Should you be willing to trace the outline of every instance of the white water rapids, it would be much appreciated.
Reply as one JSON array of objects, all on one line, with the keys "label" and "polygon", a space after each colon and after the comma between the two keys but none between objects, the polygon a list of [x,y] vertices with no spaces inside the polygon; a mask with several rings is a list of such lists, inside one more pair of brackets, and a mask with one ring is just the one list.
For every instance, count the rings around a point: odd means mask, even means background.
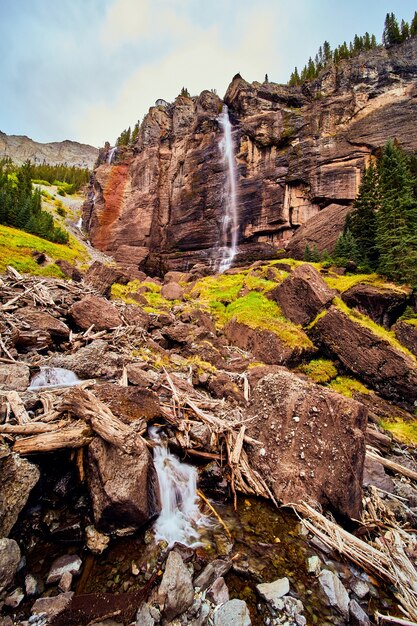
[{"label": "white water rapids", "polygon": [[41,367],[39,372],[35,374],[31,380],[28,391],[48,387],[68,387],[76,385],[82,382],[75,373],[64,368],[44,366],[46,367]]},{"label": "white water rapids", "polygon": [[200,511],[198,507],[197,482],[197,472],[195,467],[181,462],[178,458],[169,451],[165,443],[158,434],[158,429],[153,427],[149,429],[150,438],[159,444],[154,450],[154,461],[159,483],[162,509],[154,527],[156,540],[164,540],[171,546],[177,542],[190,547],[196,547],[201,545],[200,536],[200,531],[210,525],[209,520]]},{"label": "white water rapids", "polygon": [[219,263],[219,270],[220,274],[230,268],[237,251],[238,231],[239,226],[238,222],[237,201],[237,176],[232,131],[232,127],[229,116],[227,105],[224,105],[222,112],[218,119],[223,130],[223,138],[220,144],[227,173],[225,210],[224,211],[220,245],[221,249],[221,257]]}]

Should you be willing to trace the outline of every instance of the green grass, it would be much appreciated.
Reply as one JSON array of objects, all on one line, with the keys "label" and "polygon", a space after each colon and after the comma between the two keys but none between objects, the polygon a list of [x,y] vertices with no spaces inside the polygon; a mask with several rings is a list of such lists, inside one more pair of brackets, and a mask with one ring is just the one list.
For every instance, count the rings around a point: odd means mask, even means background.
[{"label": "green grass", "polygon": [[327,359],[314,359],[309,362],[303,365],[299,368],[301,372],[307,375],[313,382],[320,383],[327,383],[333,379],[337,377],[338,372],[332,361]]},{"label": "green grass", "polygon": [[327,384],[329,388],[345,396],[345,397],[352,398],[355,392],[363,393],[368,394],[373,393],[357,380],[346,376],[338,376]]},{"label": "green grass", "polygon": [[227,306],[224,313],[224,318],[226,322],[233,319],[254,329],[263,329],[274,333],[287,345],[291,347],[301,347],[312,348],[313,344],[310,340],[300,328],[285,318],[277,304],[267,299],[263,294],[256,292],[250,292]]},{"label": "green grass", "polygon": [[409,421],[405,421],[400,418],[394,418],[380,421],[379,425],[385,430],[389,432],[399,441],[403,444],[417,446],[417,420]]},{"label": "green grass", "polygon": [[4,272],[9,264],[21,273],[29,273],[34,275],[64,277],[61,271],[54,263],[44,266],[38,265],[32,256],[32,251],[44,252],[49,257],[55,260],[65,260],[74,265],[77,261],[83,262],[88,259],[88,255],[84,247],[73,237],[71,237],[68,245],[55,244],[36,236],[14,228],[0,225],[0,272]]},{"label": "green grass", "polygon": [[341,294],[357,284],[366,284],[382,288],[389,288],[401,293],[408,290],[406,287],[397,285],[386,281],[378,274],[355,274],[351,275],[349,274],[342,276],[332,273],[327,275],[323,275],[323,278],[329,287],[338,290]]},{"label": "green grass", "polygon": [[146,287],[147,290],[140,294],[148,301],[148,306],[141,307],[148,313],[159,313],[168,311],[174,306],[180,304],[178,300],[170,301],[160,295],[161,286],[152,282],[142,282],[138,280],[134,280],[124,285],[114,283],[111,288],[111,296],[115,299],[120,299],[129,304],[133,304],[137,306],[142,306],[135,300],[129,297],[128,293],[134,293],[138,291],[140,287]]}]

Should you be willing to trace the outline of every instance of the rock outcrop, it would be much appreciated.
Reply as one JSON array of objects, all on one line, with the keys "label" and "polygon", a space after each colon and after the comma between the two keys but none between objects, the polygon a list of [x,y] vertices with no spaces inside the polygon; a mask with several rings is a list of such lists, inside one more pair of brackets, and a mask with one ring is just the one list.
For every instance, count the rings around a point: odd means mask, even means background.
[{"label": "rock outcrop", "polygon": [[363,284],[359,284],[352,287],[342,294],[342,299],[350,308],[354,308],[368,316],[375,322],[388,328],[401,316],[406,307],[407,300],[410,296],[411,290],[397,288],[379,287]]},{"label": "rock outcrop", "polygon": [[[272,83],[248,83],[239,75],[235,76],[224,98],[232,125],[237,168],[238,240],[237,263],[249,258],[273,257],[277,249],[287,245],[292,255],[301,257],[306,243],[331,251],[358,190],[362,169],[388,138],[395,137],[408,152],[417,150],[414,122],[416,114],[417,40],[415,36],[399,46],[375,49],[325,69],[316,80],[302,87],[289,87]],[[117,253],[117,260],[130,262],[132,247],[139,251],[136,263],[161,274],[168,269],[185,270],[198,262],[212,265],[221,239],[223,214],[227,195],[226,170],[221,151],[222,129],[218,118],[224,103],[213,93],[204,90],[197,98],[178,96],[173,104],[152,107],[142,123],[137,140],[132,148],[119,148],[109,166],[105,149],[101,152],[83,217],[83,223],[94,245],[102,250]]]}]

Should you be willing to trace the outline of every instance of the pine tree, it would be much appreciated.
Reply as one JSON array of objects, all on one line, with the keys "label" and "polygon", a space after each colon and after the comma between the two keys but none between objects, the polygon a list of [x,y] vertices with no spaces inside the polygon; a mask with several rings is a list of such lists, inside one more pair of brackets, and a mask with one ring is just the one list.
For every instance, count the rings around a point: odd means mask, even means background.
[{"label": "pine tree", "polygon": [[402,19],[401,24],[401,41],[403,42],[407,40],[410,36],[410,28],[408,22],[405,22],[404,19]]},{"label": "pine tree", "polygon": [[348,228],[339,236],[336,243],[333,255],[334,260],[341,265],[345,265],[349,262],[353,262],[357,263],[361,261],[358,246],[356,240]]},{"label": "pine tree", "polygon": [[131,135],[131,139],[130,141],[132,145],[135,143],[139,134],[139,120],[135,125]]},{"label": "pine tree", "polygon": [[376,269],[378,264],[378,251],[376,247],[376,214],[380,206],[380,199],[378,173],[376,167],[372,164],[364,171],[357,198],[354,203],[352,212],[348,214],[345,224],[345,231],[349,229],[356,241],[361,263],[368,265],[372,269]]},{"label": "pine tree", "polygon": [[415,11],[413,18],[410,25],[410,36],[413,37],[417,35],[417,11]]},{"label": "pine tree", "polygon": [[413,193],[416,182],[411,173],[408,160],[403,152],[392,141],[388,141],[384,149],[379,170],[380,174],[381,205],[377,215],[377,227],[376,240],[379,253],[379,270],[390,279],[415,282],[417,274],[417,200]]},{"label": "pine tree", "polygon": [[180,94],[181,96],[185,97],[190,98],[190,94],[187,88],[183,87],[182,88]]},{"label": "pine tree", "polygon": [[289,86],[292,86],[299,85],[301,81],[298,71],[297,67],[295,67],[295,68],[291,75],[289,82],[288,81]]},{"label": "pine tree", "polygon": [[402,39],[399,25],[394,13],[387,13],[384,27],[383,36],[383,42],[386,48],[396,44],[401,43]]},{"label": "pine tree", "polygon": [[303,256],[303,260],[307,262],[311,262],[312,258],[311,257],[311,250],[309,245],[307,244],[305,245]]}]

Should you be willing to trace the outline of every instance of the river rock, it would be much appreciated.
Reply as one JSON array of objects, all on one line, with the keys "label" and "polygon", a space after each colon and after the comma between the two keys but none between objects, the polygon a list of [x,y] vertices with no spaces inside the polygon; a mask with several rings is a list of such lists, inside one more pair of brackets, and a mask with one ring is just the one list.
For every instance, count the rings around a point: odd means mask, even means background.
[{"label": "river rock", "polygon": [[202,591],[204,591],[210,586],[220,577],[225,576],[232,566],[232,562],[228,560],[215,559],[207,565],[203,571],[198,575],[194,581],[194,585]]},{"label": "river rock", "polygon": [[106,330],[110,330],[122,324],[122,321],[117,310],[114,305],[104,298],[96,296],[89,295],[73,305],[69,310],[69,314],[74,323],[82,330],[86,330],[93,325],[95,331]]},{"label": "river rock", "polygon": [[323,309],[328,307],[336,294],[336,290],[329,288],[317,270],[311,265],[306,263],[297,267],[283,282],[274,289],[268,293],[269,297],[278,303],[285,316],[293,322],[304,326],[310,323]]},{"label": "river rock", "polygon": [[4,601],[5,605],[11,608],[16,608],[20,605],[26,595],[24,593],[21,587],[15,589],[12,593],[7,596]]},{"label": "river rock", "polygon": [[349,306],[368,316],[375,322],[388,328],[401,316],[405,309],[407,300],[411,294],[411,290],[385,287],[377,287],[372,285],[362,284],[356,284],[342,294],[343,301]]},{"label": "river rock", "polygon": [[223,577],[219,577],[211,586],[208,590],[206,596],[211,602],[217,606],[226,602],[229,601],[229,591],[227,586]]},{"label": "river rock", "polygon": [[194,590],[190,573],[184,564],[181,557],[176,551],[172,550],[169,554],[167,560],[164,574],[158,590],[158,601],[163,607],[163,615],[168,620],[172,620],[179,615],[183,613],[192,605],[194,598]]},{"label": "river rock", "polygon": [[92,287],[104,296],[109,296],[110,294],[111,287],[114,283],[125,284],[129,281],[129,278],[125,271],[120,268],[112,266],[107,266],[98,261],[94,261],[88,270],[84,277],[84,282]]},{"label": "river rock", "polygon": [[30,375],[29,367],[25,365],[17,363],[9,364],[4,364],[0,363],[0,389],[7,391],[12,390],[21,391],[25,391],[29,385]]},{"label": "river rock", "polygon": [[289,593],[290,587],[288,578],[284,577],[284,578],[276,580],[270,583],[265,583],[259,584],[255,587],[260,595],[273,609],[278,610],[282,609],[283,605],[281,602],[278,602],[282,597]]},{"label": "river rock", "polygon": [[19,565],[21,556],[20,549],[16,541],[5,538],[0,538],[0,593],[8,587],[13,580]]},{"label": "river rock", "polygon": [[251,620],[248,608],[246,604],[243,600],[233,599],[220,606],[220,608],[214,613],[214,626],[251,626]]},{"label": "river rock", "polygon": [[339,579],[338,576],[329,570],[323,570],[319,576],[319,581],[321,588],[325,595],[330,605],[335,608],[347,619],[349,615],[349,595],[345,588]]},{"label": "river rock", "polygon": [[357,602],[356,600],[351,600],[349,606],[349,622],[350,626],[370,626],[370,620],[368,616],[362,608]]},{"label": "river rock", "polygon": [[128,527],[140,528],[157,514],[160,510],[159,490],[154,466],[151,454],[144,443],[141,452],[129,454],[97,437],[89,444],[88,455],[88,482],[93,508],[95,523],[98,529],[107,532]]},{"label": "river rock", "polygon": [[8,536],[17,520],[19,514],[25,505],[32,489],[38,481],[40,476],[40,472],[36,465],[23,458],[14,453],[0,459],[0,536]]},{"label": "river rock", "polygon": [[163,285],[161,289],[161,296],[168,300],[182,300],[184,292],[183,288],[179,284],[175,282],[170,282]]},{"label": "river rock", "polygon": [[330,354],[337,356],[345,367],[386,398],[398,401],[410,406],[417,400],[417,365],[416,361],[391,343],[382,335],[361,324],[353,318],[335,306],[331,306],[325,315],[318,320],[314,327],[314,334]]},{"label": "river rock", "polygon": [[416,356],[417,356],[417,326],[409,321],[405,320],[399,320],[392,329],[394,331],[396,338]]},{"label": "river rock", "polygon": [[53,563],[50,569],[46,582],[48,584],[53,584],[59,582],[64,574],[68,571],[71,575],[75,575],[79,574],[82,566],[82,561],[80,557],[76,555],[64,555],[57,558]]},{"label": "river rock", "polygon": [[31,609],[32,614],[41,614],[45,613],[48,621],[48,623],[68,608],[71,602],[74,592],[66,592],[53,597],[43,597],[36,600]]},{"label": "river rock", "polygon": [[251,419],[248,424],[248,434],[262,442],[262,446],[254,447],[249,454],[250,463],[262,476],[278,500],[286,504],[311,498],[349,517],[358,518],[362,504],[362,481],[365,446],[364,434],[367,420],[367,411],[362,404],[315,384],[297,377],[294,373],[281,367],[275,367],[273,373],[268,374],[258,382],[252,393],[250,404],[245,416]]}]

